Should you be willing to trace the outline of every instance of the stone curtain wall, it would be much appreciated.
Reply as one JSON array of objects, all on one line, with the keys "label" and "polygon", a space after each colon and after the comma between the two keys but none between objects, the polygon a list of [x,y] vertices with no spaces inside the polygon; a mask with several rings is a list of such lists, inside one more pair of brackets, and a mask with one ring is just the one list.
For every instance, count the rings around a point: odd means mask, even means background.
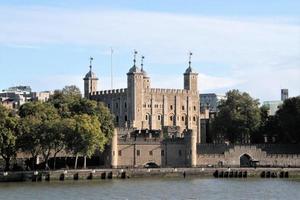
[{"label": "stone curtain wall", "polygon": [[[285,150],[290,151],[289,149],[281,149],[281,153],[274,154],[268,153],[261,148],[265,145],[250,146],[248,145],[243,145],[227,146],[230,148],[226,148],[226,145],[198,145],[197,165],[202,166],[206,166],[210,165],[217,166],[221,164],[222,162],[223,166],[227,166],[240,167],[240,157],[246,154],[251,157],[251,159],[255,161],[259,161],[257,165],[259,166],[276,167],[300,167],[300,154],[285,154]],[[273,151],[278,152],[277,147],[278,149],[282,148],[282,145],[272,145]],[[201,148],[203,148],[204,153],[201,152]],[[222,149],[224,150],[222,154]],[[218,153],[213,153],[218,151]],[[300,148],[300,146],[297,147]]]}]

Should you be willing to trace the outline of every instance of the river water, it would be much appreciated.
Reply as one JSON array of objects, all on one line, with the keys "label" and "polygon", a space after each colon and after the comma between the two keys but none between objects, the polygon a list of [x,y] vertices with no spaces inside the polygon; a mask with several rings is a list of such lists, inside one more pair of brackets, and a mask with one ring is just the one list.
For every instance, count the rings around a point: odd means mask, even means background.
[{"label": "river water", "polygon": [[58,200],[62,199],[69,200],[85,200],[108,199],[137,199],[141,200],[145,199],[190,199],[229,200],[245,200],[260,199],[269,200],[274,199],[295,200],[300,199],[300,180],[286,179],[225,179],[203,178],[188,178],[184,179],[178,178],[149,178],[145,179],[138,178],[134,179],[118,180],[120,179],[111,180],[74,181],[56,182],[46,182],[34,183],[30,182],[20,183],[0,183],[0,200],[31,200],[35,199],[42,200]]}]

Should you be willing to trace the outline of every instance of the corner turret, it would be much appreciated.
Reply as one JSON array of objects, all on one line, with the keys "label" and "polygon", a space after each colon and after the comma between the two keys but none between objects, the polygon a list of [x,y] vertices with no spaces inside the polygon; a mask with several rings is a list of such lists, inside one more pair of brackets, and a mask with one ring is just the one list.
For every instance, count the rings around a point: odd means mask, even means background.
[{"label": "corner turret", "polygon": [[184,89],[189,90],[197,91],[198,89],[198,73],[193,70],[191,66],[191,60],[192,52],[190,52],[189,55],[189,66],[186,70],[184,74]]},{"label": "corner turret", "polygon": [[89,65],[90,70],[85,76],[83,80],[84,80],[84,97],[86,98],[90,98],[90,94],[97,91],[97,85],[98,79],[94,73],[92,71],[92,63],[93,59],[94,58],[90,57],[90,67]]}]

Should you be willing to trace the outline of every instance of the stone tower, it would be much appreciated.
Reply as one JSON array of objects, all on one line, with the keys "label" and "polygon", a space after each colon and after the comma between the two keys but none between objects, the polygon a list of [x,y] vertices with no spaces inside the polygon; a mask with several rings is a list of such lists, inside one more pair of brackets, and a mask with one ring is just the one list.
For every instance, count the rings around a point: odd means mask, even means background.
[{"label": "stone tower", "polygon": [[94,73],[92,71],[92,62],[93,58],[91,56],[90,61],[90,70],[86,75],[83,80],[84,80],[84,96],[85,98],[89,98],[90,97],[90,93],[98,91],[97,90],[97,85],[98,79]]},{"label": "stone tower", "polygon": [[192,90],[197,91],[198,89],[197,85],[198,81],[198,73],[197,73],[192,69],[191,64],[191,58],[192,54],[190,51],[189,58],[189,66],[186,70],[184,74],[184,89],[188,90]]},{"label": "stone tower", "polygon": [[127,92],[127,96],[128,108],[129,108],[128,112],[128,116],[129,122],[131,127],[142,127],[142,112],[143,94],[143,90],[144,74],[136,65],[136,59],[137,51],[134,51],[134,55],[133,66],[132,66],[127,74],[127,87],[128,91]]},{"label": "stone tower", "polygon": [[145,65],[143,63],[144,57],[143,55],[141,58],[141,71],[143,74],[143,88],[145,89],[149,89],[151,86],[150,77],[146,74],[148,73],[144,70],[143,66]]}]

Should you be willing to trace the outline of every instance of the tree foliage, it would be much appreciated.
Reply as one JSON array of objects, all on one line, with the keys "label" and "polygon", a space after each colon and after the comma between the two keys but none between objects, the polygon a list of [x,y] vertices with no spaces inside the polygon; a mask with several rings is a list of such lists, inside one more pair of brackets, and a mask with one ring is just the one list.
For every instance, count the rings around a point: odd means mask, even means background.
[{"label": "tree foliage", "polygon": [[[21,149],[26,152],[28,152],[32,155],[34,162],[39,154],[42,154],[44,159],[46,163],[46,167],[48,167],[48,159],[51,153],[53,140],[55,140],[56,133],[57,129],[54,128],[56,123],[60,117],[57,112],[57,111],[52,104],[39,102],[30,102],[21,106],[19,112],[19,116],[21,117],[20,130],[21,134],[19,140],[21,145]],[[34,163],[32,163],[32,167],[34,168]]]},{"label": "tree foliage", "polygon": [[281,131],[281,133],[279,136],[279,140],[284,143],[300,143],[300,96],[291,98],[285,100],[283,104],[276,113],[275,117],[276,117],[278,121],[278,125]]},{"label": "tree foliage", "polygon": [[5,160],[6,165],[5,166],[5,170],[9,170],[11,158],[15,156],[18,148],[17,142],[18,132],[18,127],[17,129],[18,123],[18,118],[12,112],[1,105],[0,106],[0,153],[1,157]]},{"label": "tree foliage", "polygon": [[223,100],[219,106],[219,112],[215,118],[212,124],[214,133],[215,140],[219,140],[217,139],[220,138],[228,140],[232,143],[249,143],[252,136],[255,134],[259,127],[261,118],[258,100],[251,98],[249,94],[244,92],[243,93],[237,90],[233,90],[226,93],[226,100]]}]

